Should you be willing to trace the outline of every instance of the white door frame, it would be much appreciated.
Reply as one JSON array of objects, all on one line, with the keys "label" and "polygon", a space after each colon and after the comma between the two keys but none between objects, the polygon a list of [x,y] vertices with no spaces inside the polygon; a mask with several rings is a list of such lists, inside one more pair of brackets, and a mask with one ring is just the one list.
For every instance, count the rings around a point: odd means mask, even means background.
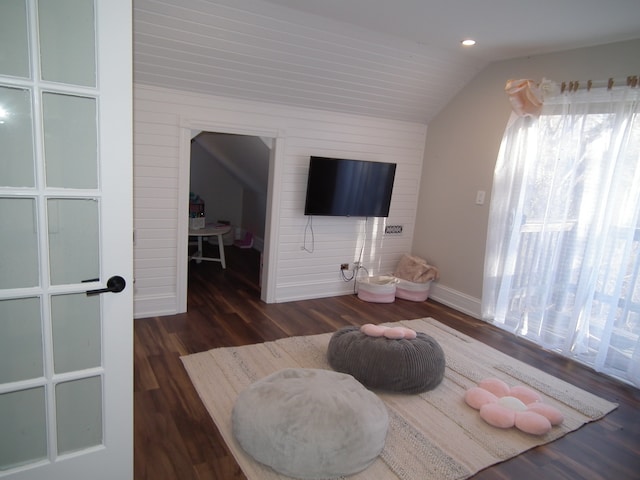
[{"label": "white door frame", "polygon": [[278,243],[275,239],[279,230],[280,216],[279,209],[273,207],[280,204],[280,195],[282,179],[282,171],[284,144],[284,136],[281,130],[254,126],[241,126],[216,121],[187,118],[182,118],[180,122],[179,164],[178,168],[177,261],[177,299],[177,313],[187,312],[188,266],[188,230],[189,226],[188,205],[190,182],[191,145],[192,131],[200,131],[274,138],[273,147],[270,154],[265,223],[265,231],[261,285],[261,300],[268,304],[276,301],[275,290],[275,267],[278,263]]}]

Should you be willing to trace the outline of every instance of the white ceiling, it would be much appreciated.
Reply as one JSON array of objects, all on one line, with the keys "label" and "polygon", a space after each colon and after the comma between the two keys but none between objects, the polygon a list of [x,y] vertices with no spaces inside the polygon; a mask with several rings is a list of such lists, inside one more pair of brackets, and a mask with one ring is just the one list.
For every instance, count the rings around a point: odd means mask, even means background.
[{"label": "white ceiling", "polygon": [[[527,2],[515,0],[138,0],[134,0],[134,82],[207,94],[338,112],[428,123],[465,84],[492,61],[640,38],[640,0],[538,0]],[[479,43],[470,49],[461,48],[459,42],[468,35]]]},{"label": "white ceiling", "polygon": [[533,1],[513,0],[325,0],[318,1],[303,0],[265,0],[270,3],[279,5],[409,40],[418,44],[447,49],[458,49],[460,41],[466,38],[474,38],[479,43],[469,52],[487,61],[493,61],[616,42],[640,37],[640,0],[537,0]]}]

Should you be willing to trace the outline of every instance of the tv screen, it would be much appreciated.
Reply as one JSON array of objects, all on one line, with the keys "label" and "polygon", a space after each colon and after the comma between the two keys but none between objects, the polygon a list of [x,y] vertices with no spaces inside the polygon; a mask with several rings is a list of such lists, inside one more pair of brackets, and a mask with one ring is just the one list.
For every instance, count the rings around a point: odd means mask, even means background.
[{"label": "tv screen", "polygon": [[396,167],[396,163],[389,163],[321,157],[311,156],[310,161],[304,215],[333,216],[388,217]]}]

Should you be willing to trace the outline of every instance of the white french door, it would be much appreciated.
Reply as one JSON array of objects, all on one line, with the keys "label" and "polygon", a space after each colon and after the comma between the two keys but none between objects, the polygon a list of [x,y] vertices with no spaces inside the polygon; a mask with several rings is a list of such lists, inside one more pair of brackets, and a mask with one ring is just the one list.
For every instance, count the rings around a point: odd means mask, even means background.
[{"label": "white french door", "polygon": [[131,0],[0,0],[0,480],[132,479],[133,474],[132,355],[132,241]]}]

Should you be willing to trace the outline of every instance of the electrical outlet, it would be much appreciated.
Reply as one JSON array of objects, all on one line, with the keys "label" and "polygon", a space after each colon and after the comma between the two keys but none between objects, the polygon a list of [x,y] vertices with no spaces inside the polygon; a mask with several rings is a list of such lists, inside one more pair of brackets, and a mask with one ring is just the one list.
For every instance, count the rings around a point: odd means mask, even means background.
[{"label": "electrical outlet", "polygon": [[340,269],[343,270],[348,270],[349,268],[349,264],[347,263],[343,263],[340,265]]}]

